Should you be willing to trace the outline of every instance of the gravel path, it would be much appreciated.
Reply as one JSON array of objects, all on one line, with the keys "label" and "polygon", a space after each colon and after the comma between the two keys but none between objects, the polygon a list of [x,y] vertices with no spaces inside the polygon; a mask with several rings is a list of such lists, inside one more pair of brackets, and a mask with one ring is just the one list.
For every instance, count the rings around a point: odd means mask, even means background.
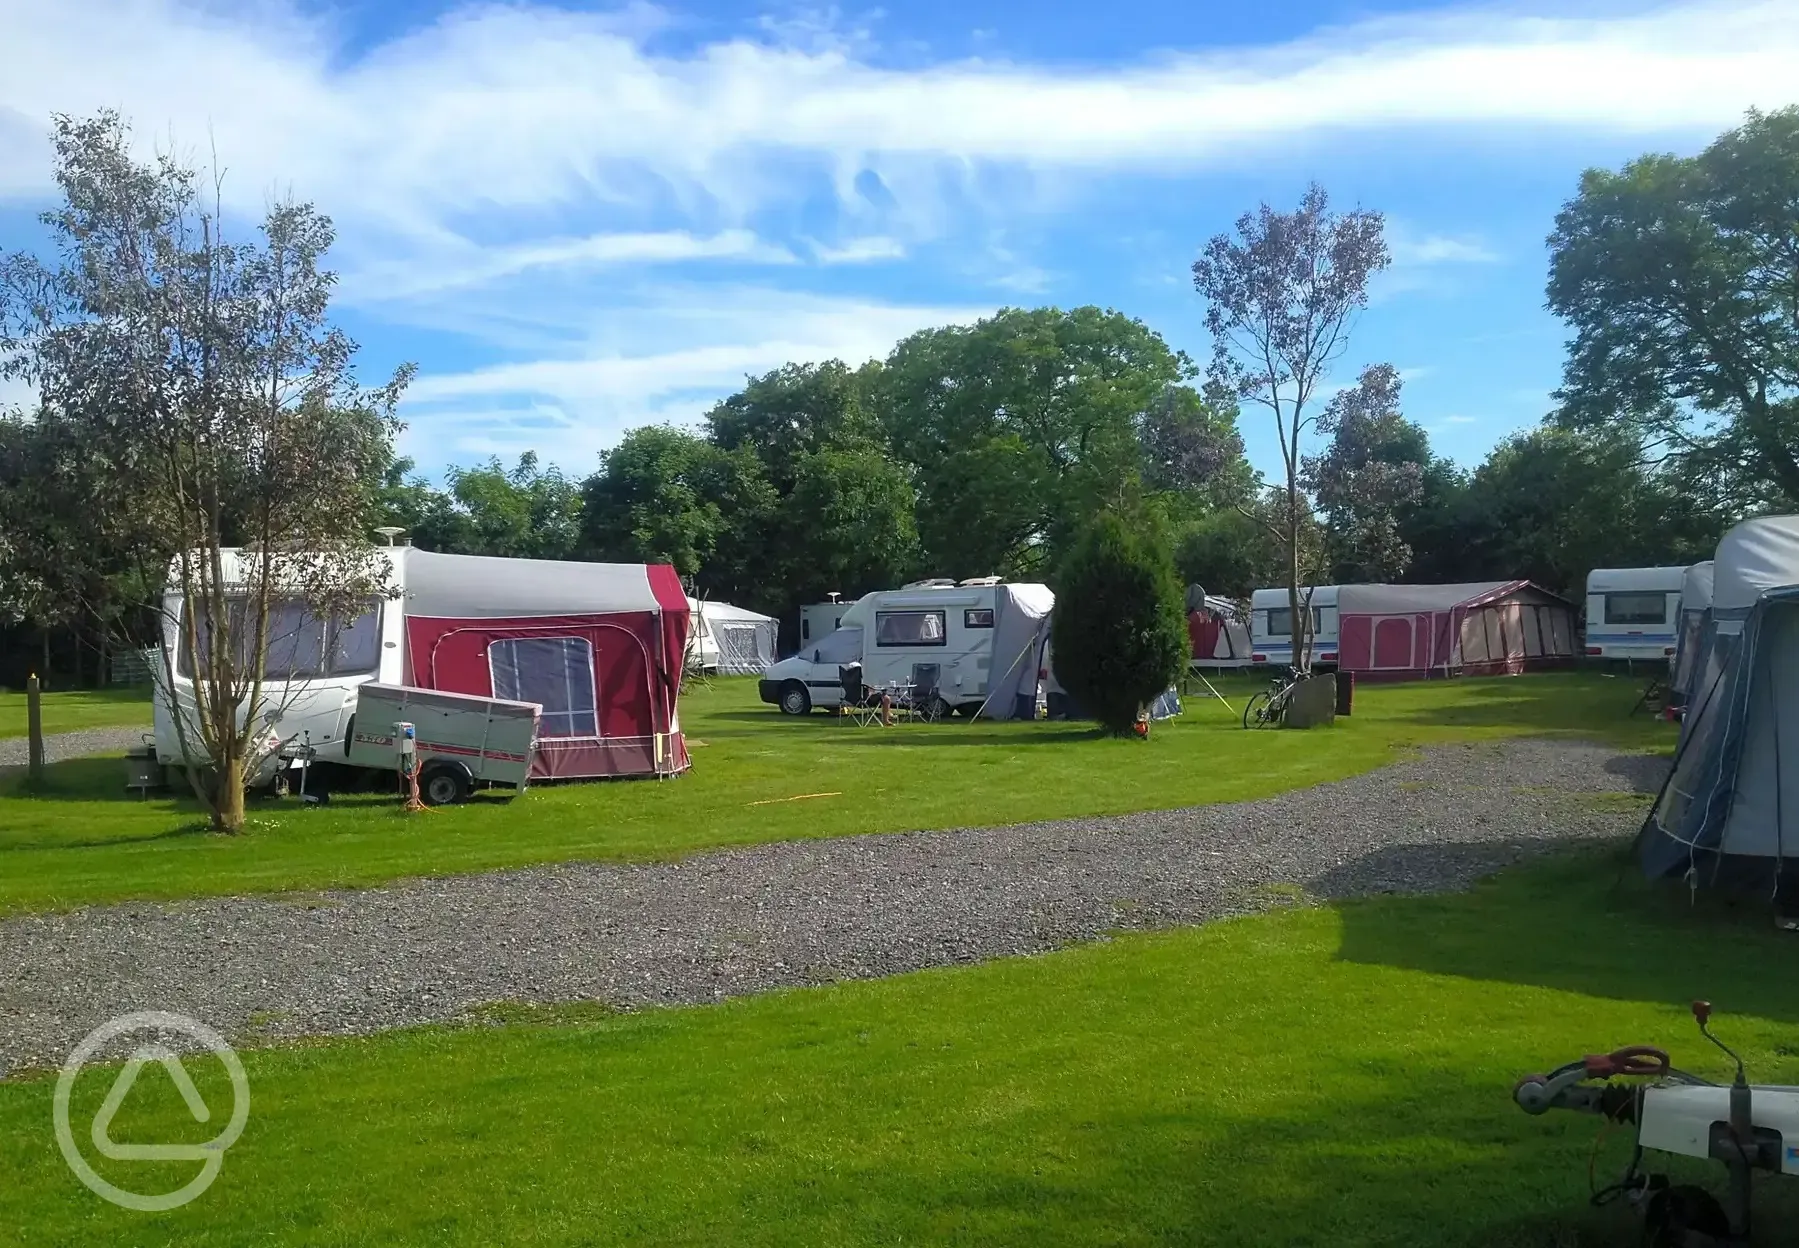
[{"label": "gravel path", "polygon": [[600,1000],[623,1006],[700,1002],[783,987],[1042,951],[1117,929],[1194,922],[1255,907],[1258,885],[1297,884],[1320,896],[1450,890],[1555,843],[1632,833],[1641,817],[1630,805],[1576,796],[1653,790],[1663,763],[1577,743],[1518,742],[1439,748],[1365,776],[1256,802],[1033,824],[775,844],[715,852],[674,864],[580,864],[415,881],[365,891],[106,907],[0,921],[0,1067],[55,1065],[88,1029],[125,1010],[161,1007],[193,1015],[233,1036],[350,1033],[463,1016],[472,1005],[499,1000]]},{"label": "gravel path", "polygon": [[[150,730],[147,725],[127,728],[114,727],[80,730],[46,735],[44,739],[47,763],[89,755],[117,753],[142,744]],[[25,736],[0,738],[0,769],[27,765],[29,761],[29,743]]]}]

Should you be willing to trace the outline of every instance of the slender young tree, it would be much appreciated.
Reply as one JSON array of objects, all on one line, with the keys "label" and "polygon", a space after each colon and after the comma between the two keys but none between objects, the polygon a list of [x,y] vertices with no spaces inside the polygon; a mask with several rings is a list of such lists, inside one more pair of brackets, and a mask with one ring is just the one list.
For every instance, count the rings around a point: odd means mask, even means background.
[{"label": "slender young tree", "polygon": [[[0,280],[0,368],[34,386],[42,402],[36,419],[78,435],[108,473],[110,504],[134,509],[172,558],[161,568],[166,625],[177,637],[157,683],[187,759],[204,758],[188,775],[218,831],[242,829],[245,789],[276,747],[269,727],[341,645],[367,640],[355,627],[382,589],[387,570],[361,531],[391,452],[395,404],[412,370],[405,366],[380,389],[363,389],[351,373],[356,346],[326,319],[334,276],[320,264],[334,237],[330,221],[309,205],[286,202],[271,207],[254,242],[234,241],[222,216],[216,178],[205,196],[197,170],[165,153],[144,164],[133,158],[126,124],[110,111],[87,120],[57,116],[53,136],[63,205],[44,215],[59,256],[53,268],[24,253],[7,257]],[[191,684],[191,701],[177,693],[176,670]]]},{"label": "slender young tree", "polygon": [[1326,192],[1314,183],[1293,213],[1278,213],[1266,204],[1238,219],[1234,235],[1214,235],[1192,267],[1195,287],[1207,302],[1205,322],[1215,344],[1208,377],[1241,400],[1263,406],[1272,416],[1283,460],[1284,478],[1272,528],[1285,552],[1295,667],[1309,670],[1312,629],[1309,601],[1302,602],[1302,541],[1309,519],[1309,502],[1302,488],[1302,443],[1318,412],[1319,388],[1347,346],[1355,314],[1366,306],[1369,279],[1390,263],[1382,215],[1371,211],[1331,212]]}]

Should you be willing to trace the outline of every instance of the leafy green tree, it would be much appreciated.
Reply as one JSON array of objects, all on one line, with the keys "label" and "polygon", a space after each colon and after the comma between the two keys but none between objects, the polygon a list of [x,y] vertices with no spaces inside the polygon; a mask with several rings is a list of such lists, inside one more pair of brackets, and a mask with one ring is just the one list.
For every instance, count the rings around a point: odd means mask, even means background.
[{"label": "leafy green tree", "polygon": [[1346,347],[1354,315],[1366,306],[1369,279],[1390,262],[1381,214],[1367,211],[1331,212],[1325,190],[1313,184],[1294,213],[1278,213],[1265,204],[1238,219],[1235,235],[1214,235],[1192,268],[1196,288],[1207,302],[1205,322],[1215,344],[1208,375],[1215,386],[1268,410],[1276,429],[1285,473],[1274,531],[1288,554],[1285,575],[1296,631],[1294,664],[1303,670],[1310,666],[1310,612],[1301,610],[1302,540],[1312,510],[1302,487],[1302,442],[1314,421],[1319,388]]},{"label": "leafy green tree", "polygon": [[375,515],[369,528],[396,526],[406,530],[405,541],[422,549],[445,553],[473,553],[477,544],[469,516],[458,508],[453,497],[416,472],[414,459],[402,457],[394,460],[384,471],[376,497]]},{"label": "leafy green tree", "polygon": [[1685,564],[1707,558],[1729,521],[1691,495],[1678,480],[1644,466],[1639,446],[1615,438],[1586,436],[1547,426],[1502,442],[1473,475],[1459,546],[1467,573],[1460,579],[1525,577],[1579,601],[1587,574],[1593,567]]},{"label": "leafy green tree", "polygon": [[566,480],[558,468],[540,469],[535,452],[524,452],[510,471],[496,458],[472,468],[452,468],[446,473],[450,496],[467,521],[467,553],[520,558],[571,559],[579,542],[582,499],[580,486]]},{"label": "leafy green tree", "polygon": [[1186,662],[1189,641],[1184,619],[1184,596],[1166,541],[1156,524],[1129,524],[1113,511],[1102,511],[1092,518],[1071,547],[1056,580],[1057,602],[1052,622],[1052,644],[1057,678],[1083,709],[1114,734],[1128,734],[1146,706],[1178,677]]},{"label": "leafy green tree", "polygon": [[1239,410],[1234,397],[1211,386],[1204,395],[1187,385],[1169,385],[1150,404],[1139,419],[1138,432],[1143,461],[1141,471],[1144,490],[1168,500],[1175,511],[1193,515],[1245,504],[1255,493],[1256,475],[1244,455],[1244,444],[1237,426]]},{"label": "leafy green tree", "polygon": [[[1138,427],[1166,389],[1193,374],[1191,364],[1139,321],[1093,306],[1073,309],[1006,309],[975,324],[920,331],[898,344],[878,376],[877,405],[889,444],[914,470],[919,497],[918,526],[927,568],[946,575],[1042,575],[1089,515],[1134,493],[1145,463]],[[1170,470],[1187,470],[1176,454],[1168,460]]]},{"label": "leafy green tree", "polygon": [[783,495],[792,490],[799,478],[801,462],[805,456],[836,445],[877,445],[881,439],[880,424],[869,409],[869,395],[881,368],[875,363],[854,371],[841,361],[833,360],[818,364],[790,364],[747,382],[744,389],[713,406],[706,419],[712,444],[725,451],[747,450],[760,462],[764,477]]},{"label": "leafy green tree", "polygon": [[917,569],[919,555],[912,484],[904,468],[873,447],[821,448],[800,457],[794,489],[782,506],[781,527],[786,536],[777,562],[786,599],[782,614],[838,591],[849,601],[869,591],[899,585]]},{"label": "leafy green tree", "polygon": [[1403,534],[1405,512],[1422,496],[1423,465],[1430,457],[1428,437],[1422,428],[1404,418],[1400,410],[1401,378],[1389,363],[1366,367],[1355,384],[1333,396],[1316,424],[1317,431],[1331,440],[1321,455],[1302,457],[1302,483],[1315,497],[1327,525],[1334,582],[1385,582],[1399,579],[1412,562],[1413,550]]},{"label": "leafy green tree", "polygon": [[728,453],[693,434],[670,426],[648,426],[628,432],[618,445],[602,454],[600,470],[584,482],[580,549],[585,557],[603,560],[669,562],[685,577],[693,578],[707,568],[730,531],[764,527],[774,496],[750,450]]},{"label": "leafy green tree", "polygon": [[1697,156],[1647,155],[1614,172],[1594,169],[1583,174],[1578,194],[1559,213],[1551,237],[1548,303],[1576,332],[1566,364],[1558,421],[1572,429],[1609,433],[1660,455],[1694,459],[1696,472],[1716,478],[1725,491],[1723,504],[1734,512],[1799,506],[1799,253],[1799,105],[1770,113],[1750,112],[1743,125],[1724,134]]}]

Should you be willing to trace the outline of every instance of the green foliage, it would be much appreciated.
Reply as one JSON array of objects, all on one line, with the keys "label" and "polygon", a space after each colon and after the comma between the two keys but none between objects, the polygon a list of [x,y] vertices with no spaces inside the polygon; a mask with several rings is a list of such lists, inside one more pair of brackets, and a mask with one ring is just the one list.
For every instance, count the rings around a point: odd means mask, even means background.
[{"label": "green foliage", "polygon": [[900,585],[918,569],[919,554],[912,485],[906,470],[873,446],[823,449],[805,454],[798,461],[794,486],[782,509],[782,528],[787,537],[779,556],[780,580],[797,605],[839,591],[847,602],[875,589]]},{"label": "green foliage", "polygon": [[1339,583],[1398,581],[1412,563],[1413,550],[1402,534],[1406,513],[1422,496],[1423,465],[1431,460],[1427,433],[1400,413],[1401,378],[1389,363],[1365,368],[1355,385],[1333,396],[1315,428],[1330,440],[1325,452],[1302,460],[1302,480],[1324,514],[1333,569],[1330,579]]},{"label": "green foliage", "polygon": [[918,526],[928,568],[946,575],[1042,575],[1089,516],[1136,486],[1144,459],[1137,426],[1168,387],[1192,375],[1192,365],[1140,321],[1094,307],[1004,310],[974,325],[921,331],[898,344],[879,376],[877,406],[890,444],[914,468],[919,495]]},{"label": "green foliage", "polygon": [[1185,667],[1188,646],[1182,586],[1176,576],[1170,551],[1158,525],[1128,525],[1116,513],[1105,511],[1094,517],[1075,543],[1058,574],[1052,640],[1056,677],[1083,709],[1114,734],[1128,733],[1147,704],[1174,682]]},{"label": "green foliage", "polygon": [[1575,328],[1557,418],[1570,428],[1622,435],[1631,443],[1643,441],[1713,477],[1732,511],[1799,507],[1799,266],[1799,105],[1768,114],[1751,111],[1742,127],[1726,132],[1698,156],[1648,155],[1615,172],[1589,170],[1556,221],[1550,245],[1549,306]]},{"label": "green foliage", "polygon": [[1501,575],[1522,576],[1576,599],[1583,597],[1586,573],[1597,566],[1647,566],[1687,563],[1708,557],[1720,536],[1724,521],[1664,476],[1644,469],[1638,447],[1616,437],[1589,437],[1545,427],[1503,442],[1473,476],[1466,502],[1465,550],[1470,561]]}]

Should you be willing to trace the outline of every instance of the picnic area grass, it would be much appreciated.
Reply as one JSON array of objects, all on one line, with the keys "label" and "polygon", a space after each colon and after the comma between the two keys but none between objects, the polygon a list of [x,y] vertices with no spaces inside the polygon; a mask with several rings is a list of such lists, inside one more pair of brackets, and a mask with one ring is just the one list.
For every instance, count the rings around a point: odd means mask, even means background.
[{"label": "picnic area grass", "polygon": [[[182,1210],[151,1216],[113,1208],[76,1183],[52,1140],[51,1077],[0,1082],[0,1241],[37,1245],[780,1245],[1395,1245],[1541,1248],[1637,1244],[1635,1223],[1622,1208],[1587,1208],[1589,1158],[1601,1185],[1616,1180],[1629,1156],[1629,1133],[1571,1113],[1528,1118],[1509,1099],[1517,1077],[1632,1042],[1661,1045],[1685,1068],[1724,1081],[1726,1061],[1697,1035],[1684,1004],[1697,995],[1716,1003],[1715,1026],[1761,1082],[1799,1081],[1799,978],[1771,972],[1794,952],[1758,907],[1753,924],[1691,911],[1638,883],[1611,849],[1570,854],[1508,872],[1461,896],[1373,899],[1283,911],[971,967],[781,993],[709,1007],[610,1015],[597,1008],[491,1010],[503,1022],[246,1051],[252,1111],[213,1188]],[[231,1096],[212,1058],[187,1061],[215,1117],[196,1125],[161,1072],[149,1067],[114,1125],[115,1141],[202,1142],[217,1132]],[[73,1119],[86,1156],[109,1178],[143,1192],[172,1191],[196,1166],[97,1160],[84,1130],[114,1075],[91,1067],[76,1082]],[[1756,1185],[1762,1245],[1790,1242],[1799,1183],[1771,1178]],[[1648,1161],[1721,1190],[1721,1167]]]},{"label": "picnic area grass", "polygon": [[1591,673],[1555,673],[1517,678],[1361,686],[1353,717],[1314,731],[1242,730],[1236,714],[1252,684],[1244,678],[1219,685],[1234,709],[1208,698],[1188,698],[1184,716],[1155,725],[1149,742],[1104,738],[1082,723],[951,721],[862,729],[823,714],[789,718],[758,702],[753,679],[721,680],[683,695],[681,715],[693,760],[692,772],[676,779],[540,786],[518,797],[485,794],[466,804],[408,817],[388,794],[340,793],[326,807],[305,808],[293,799],[253,803],[247,833],[231,838],[209,833],[191,795],[127,796],[116,759],[74,760],[50,767],[44,787],[29,792],[20,775],[0,779],[0,912],[121,900],[370,885],[406,876],[467,872],[557,861],[668,858],[724,845],[1085,816],[1257,798],[1369,771],[1412,745],[1536,734],[1594,737],[1641,750],[1671,748],[1673,727],[1630,712],[1641,682]]},{"label": "picnic area grass", "polygon": [[[43,731],[48,734],[91,728],[142,726],[147,732],[152,720],[151,694],[148,687],[115,687],[106,689],[47,692],[41,696]],[[23,737],[28,733],[27,694],[0,691],[0,738]]]}]

